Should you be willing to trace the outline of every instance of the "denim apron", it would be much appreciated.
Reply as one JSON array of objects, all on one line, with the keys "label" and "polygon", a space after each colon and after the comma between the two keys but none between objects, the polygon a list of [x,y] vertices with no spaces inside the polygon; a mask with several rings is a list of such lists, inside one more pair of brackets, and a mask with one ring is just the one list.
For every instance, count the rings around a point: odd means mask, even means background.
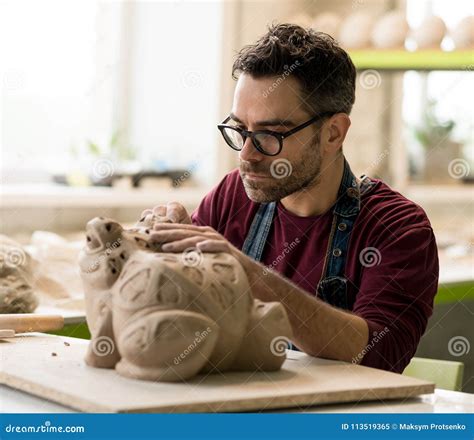
[{"label": "denim apron", "polygon": [[[352,311],[353,301],[349,301],[347,294],[347,280],[345,276],[345,266],[350,235],[360,209],[360,195],[366,192],[375,184],[367,176],[362,176],[359,185],[347,162],[344,158],[344,171],[339,189],[336,203],[333,210],[333,220],[321,278],[316,289],[316,297],[336,307]],[[271,227],[276,207],[276,201],[271,203],[261,204],[254,218],[242,248],[242,252],[259,262]]]}]

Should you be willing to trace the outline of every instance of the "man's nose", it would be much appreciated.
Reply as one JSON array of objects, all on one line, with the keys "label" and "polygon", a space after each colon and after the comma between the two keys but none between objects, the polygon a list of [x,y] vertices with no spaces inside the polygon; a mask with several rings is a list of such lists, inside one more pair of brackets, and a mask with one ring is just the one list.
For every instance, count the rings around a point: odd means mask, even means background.
[{"label": "man's nose", "polygon": [[264,157],[264,155],[258,151],[255,147],[251,138],[247,137],[245,141],[241,151],[239,153],[239,157],[241,161],[256,162],[261,161]]}]

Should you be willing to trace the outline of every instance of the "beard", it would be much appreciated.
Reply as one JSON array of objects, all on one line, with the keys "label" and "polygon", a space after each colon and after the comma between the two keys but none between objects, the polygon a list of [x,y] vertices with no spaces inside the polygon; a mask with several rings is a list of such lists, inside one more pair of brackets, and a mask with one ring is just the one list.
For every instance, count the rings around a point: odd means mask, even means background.
[{"label": "beard", "polygon": [[[240,163],[240,174],[247,196],[253,201],[259,203],[267,203],[281,200],[289,195],[317,185],[320,181],[321,163],[320,138],[319,134],[312,143],[305,147],[299,159],[291,162],[286,159],[275,159],[269,164],[262,164]],[[243,176],[247,173],[269,176],[267,178],[257,181],[248,179]]]}]

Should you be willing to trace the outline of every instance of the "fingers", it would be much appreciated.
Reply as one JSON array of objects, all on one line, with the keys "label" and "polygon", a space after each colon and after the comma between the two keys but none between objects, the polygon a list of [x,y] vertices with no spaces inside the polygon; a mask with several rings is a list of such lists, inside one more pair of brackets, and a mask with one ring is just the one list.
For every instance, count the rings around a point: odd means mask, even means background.
[{"label": "fingers", "polygon": [[172,222],[177,223],[190,224],[191,220],[189,215],[183,205],[179,203],[175,202],[169,202],[166,206],[166,216],[171,219]]},{"label": "fingers", "polygon": [[193,230],[189,229],[179,229],[175,227],[171,229],[165,230],[155,231],[151,232],[150,237],[150,241],[158,243],[166,243],[180,240],[195,237],[202,237],[205,239],[213,239],[217,238],[216,234],[208,232],[198,231]]},{"label": "fingers", "polygon": [[191,225],[192,223],[191,217],[189,215],[184,206],[177,202],[170,202],[165,205],[157,205],[151,209],[147,209],[143,211],[140,217],[141,219],[149,215],[153,215],[159,218],[168,220],[173,223],[186,224]]},{"label": "fingers", "polygon": [[180,230],[188,230],[192,231],[205,233],[206,232],[217,233],[213,228],[206,226],[198,226],[191,224],[174,224],[158,223],[154,225],[154,231],[169,230],[175,229]]},{"label": "fingers", "polygon": [[158,205],[153,208],[152,213],[157,216],[163,217],[167,216],[167,206],[165,205]]},{"label": "fingers", "polygon": [[195,247],[204,252],[225,252],[232,253],[230,243],[219,234],[211,228],[207,227],[199,227],[191,225],[161,224],[150,234],[151,241],[163,244],[161,249],[166,252],[181,252],[190,247]]},{"label": "fingers", "polygon": [[208,240],[204,240],[197,243],[196,245],[197,249],[203,252],[217,253],[220,252],[226,252],[230,253],[231,251],[229,245],[226,241],[209,239]]},{"label": "fingers", "polygon": [[140,219],[142,219],[147,216],[147,215],[152,214],[152,210],[151,209],[147,209],[143,211],[140,216]]},{"label": "fingers", "polygon": [[208,238],[201,236],[193,236],[184,239],[171,242],[167,243],[162,246],[162,250],[165,252],[182,252],[189,248],[197,246],[199,242],[206,240]]}]

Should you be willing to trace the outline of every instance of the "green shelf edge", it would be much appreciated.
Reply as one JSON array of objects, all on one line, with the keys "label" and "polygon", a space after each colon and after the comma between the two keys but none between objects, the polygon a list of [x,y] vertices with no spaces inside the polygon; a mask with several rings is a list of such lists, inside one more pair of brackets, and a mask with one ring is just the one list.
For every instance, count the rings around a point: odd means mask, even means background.
[{"label": "green shelf edge", "polygon": [[466,282],[439,284],[437,294],[435,298],[435,304],[444,304],[457,302],[462,301],[474,301],[474,281],[466,281]]},{"label": "green shelf edge", "polygon": [[362,50],[348,52],[357,69],[362,70],[370,69],[379,70],[443,70],[474,71],[474,50],[465,50],[446,52],[438,50],[429,50],[410,52],[402,50]]}]

